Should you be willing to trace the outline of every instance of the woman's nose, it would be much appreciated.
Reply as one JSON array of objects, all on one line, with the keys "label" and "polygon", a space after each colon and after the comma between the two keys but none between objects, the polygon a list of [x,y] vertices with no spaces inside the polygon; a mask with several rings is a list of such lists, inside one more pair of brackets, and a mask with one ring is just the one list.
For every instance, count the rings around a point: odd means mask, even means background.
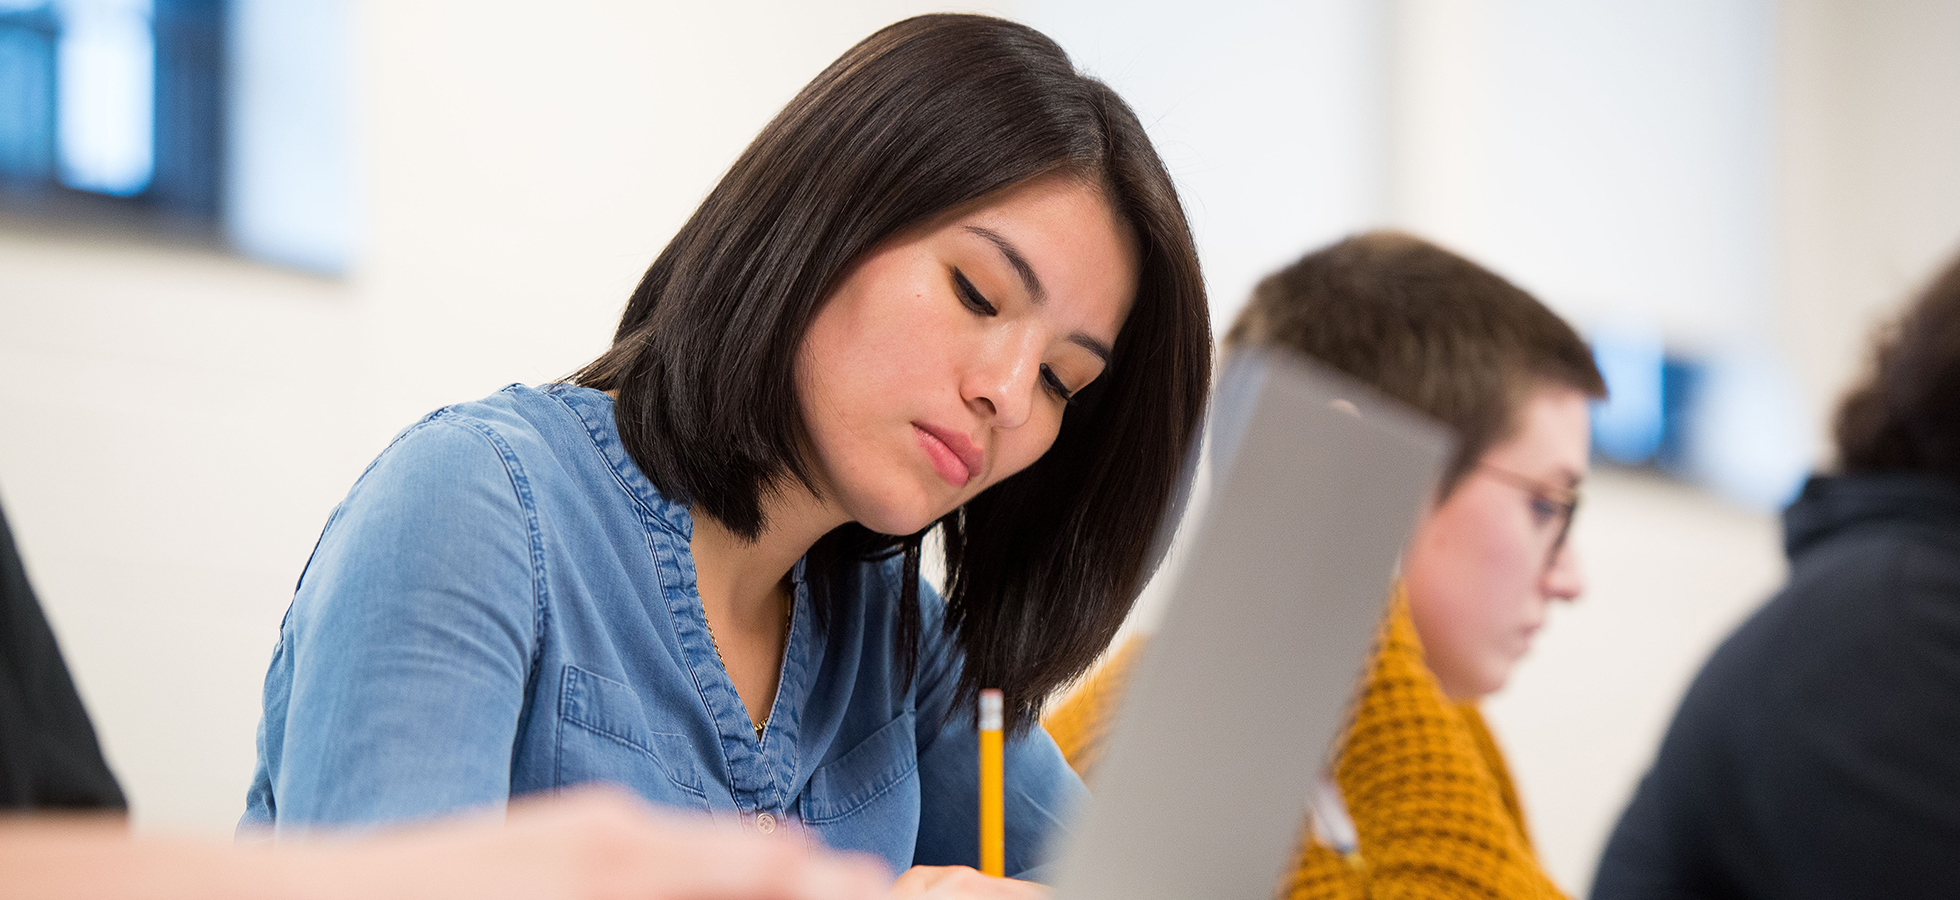
[{"label": "woman's nose", "polygon": [[969,368],[964,391],[967,399],[995,428],[1014,428],[1026,423],[1031,414],[1039,386],[1041,359],[1036,336],[1009,331],[987,341],[974,365]]},{"label": "woman's nose", "polygon": [[1585,588],[1584,577],[1578,554],[1571,541],[1567,539],[1557,548],[1543,577],[1543,591],[1550,599],[1574,601],[1582,595]]}]

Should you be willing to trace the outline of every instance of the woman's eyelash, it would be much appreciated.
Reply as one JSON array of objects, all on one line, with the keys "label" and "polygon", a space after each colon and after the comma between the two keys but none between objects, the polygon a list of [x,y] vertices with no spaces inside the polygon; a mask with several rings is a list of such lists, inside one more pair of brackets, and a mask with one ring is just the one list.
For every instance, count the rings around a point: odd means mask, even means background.
[{"label": "woman's eyelash", "polygon": [[1041,376],[1044,386],[1051,392],[1066,402],[1073,402],[1075,398],[1075,392],[1068,389],[1054,373],[1050,367],[1044,364],[1040,369]]},{"label": "woman's eyelash", "polygon": [[956,292],[967,307],[977,313],[990,316],[998,314],[998,309],[984,297],[956,267],[952,272]]},{"label": "woman's eyelash", "polygon": [[1534,518],[1542,523],[1551,521],[1558,513],[1557,504],[1547,499],[1534,496],[1531,501],[1531,507]]},{"label": "woman's eyelash", "polygon": [[[998,315],[998,308],[986,299],[961,271],[954,267],[952,274],[955,290],[964,305],[976,313],[988,316]],[[1040,367],[1040,376],[1044,388],[1065,402],[1074,402],[1076,392],[1069,389],[1053,371],[1050,367],[1045,364]]]}]

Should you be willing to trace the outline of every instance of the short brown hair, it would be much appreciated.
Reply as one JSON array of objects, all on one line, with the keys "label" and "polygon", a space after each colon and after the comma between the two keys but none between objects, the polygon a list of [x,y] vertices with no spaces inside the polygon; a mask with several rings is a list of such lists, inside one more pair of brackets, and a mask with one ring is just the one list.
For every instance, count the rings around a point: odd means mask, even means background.
[{"label": "short brown hair", "polygon": [[1927,471],[1960,476],[1960,256],[1956,258],[1926,286],[1900,319],[1879,334],[1868,378],[1848,395],[1839,409],[1835,428],[1841,468],[1846,471]]},{"label": "short brown hair", "polygon": [[1358,379],[1454,428],[1462,442],[1441,485],[1445,496],[1488,449],[1513,431],[1520,406],[1535,383],[1548,380],[1602,399],[1607,390],[1587,345],[1568,324],[1529,294],[1476,263],[1419,238],[1398,232],[1378,231],[1354,236],[1308,255],[1262,280],[1226,335],[1225,346],[1266,345],[1295,349]]}]

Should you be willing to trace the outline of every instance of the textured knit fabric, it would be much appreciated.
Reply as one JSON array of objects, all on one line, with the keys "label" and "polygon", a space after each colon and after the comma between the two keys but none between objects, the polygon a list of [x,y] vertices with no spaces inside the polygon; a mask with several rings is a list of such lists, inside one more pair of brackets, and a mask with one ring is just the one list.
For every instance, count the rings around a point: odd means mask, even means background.
[{"label": "textured knit fabric", "polygon": [[1145,642],[1142,638],[1133,638],[1118,646],[1063,702],[1044,717],[1043,725],[1062,750],[1068,762],[1085,781],[1090,779],[1105,750],[1110,726],[1120,705],[1122,687],[1127,683],[1134,662],[1140,655]]},{"label": "textured knit fabric", "polygon": [[[1343,736],[1335,776],[1360,839],[1358,858],[1346,859],[1311,838],[1306,838],[1281,894],[1293,900],[1328,900],[1338,898],[1563,898],[1539,865],[1529,843],[1524,820],[1505,762],[1475,706],[1450,701],[1426,667],[1407,606],[1398,589],[1370,659],[1363,689]],[[1139,652],[1134,641],[1123,647],[1050,715],[1044,723],[1085,780],[1091,776],[1110,718],[1117,709],[1130,660]]]},{"label": "textured knit fabric", "polygon": [[1949,898],[1960,896],[1960,623],[1960,480],[1916,473],[1872,473],[1812,479],[1783,516],[1789,583],[1717,648],[1686,693],[1653,764],[1609,841],[1596,873],[1594,900],[1630,898]]}]

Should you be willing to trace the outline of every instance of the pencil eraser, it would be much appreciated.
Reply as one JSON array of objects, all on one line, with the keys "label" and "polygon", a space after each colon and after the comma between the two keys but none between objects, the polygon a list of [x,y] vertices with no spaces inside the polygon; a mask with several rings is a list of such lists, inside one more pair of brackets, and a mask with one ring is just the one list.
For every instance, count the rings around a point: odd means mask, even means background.
[{"label": "pencil eraser", "polygon": [[1003,727],[1003,695],[999,689],[981,689],[978,694],[979,718],[979,729],[984,730],[1000,731]]}]

